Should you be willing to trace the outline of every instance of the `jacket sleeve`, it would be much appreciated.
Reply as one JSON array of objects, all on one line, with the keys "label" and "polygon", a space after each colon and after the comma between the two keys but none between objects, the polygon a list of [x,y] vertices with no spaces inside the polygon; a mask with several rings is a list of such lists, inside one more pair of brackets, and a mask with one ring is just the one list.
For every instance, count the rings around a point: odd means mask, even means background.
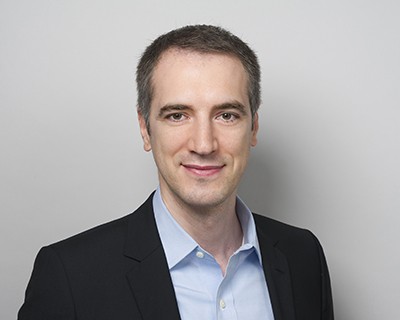
[{"label": "jacket sleeve", "polygon": [[329,273],[325,256],[322,247],[317,238],[314,236],[315,241],[318,248],[318,252],[320,260],[321,268],[320,267],[321,273],[321,282],[322,286],[321,290],[322,290],[321,294],[322,304],[322,315],[321,320],[334,320],[333,300]]},{"label": "jacket sleeve", "polygon": [[39,252],[36,258],[32,274],[26,290],[24,303],[18,313],[18,320],[71,320],[76,319],[73,300],[68,281],[62,262],[55,250],[50,247],[44,247]]}]

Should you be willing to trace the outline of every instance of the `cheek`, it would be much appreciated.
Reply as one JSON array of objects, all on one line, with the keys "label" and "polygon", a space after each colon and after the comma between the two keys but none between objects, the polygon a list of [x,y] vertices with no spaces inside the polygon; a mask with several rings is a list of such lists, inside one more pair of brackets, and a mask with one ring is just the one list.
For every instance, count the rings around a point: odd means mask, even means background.
[{"label": "cheek", "polygon": [[242,157],[247,157],[248,151],[250,149],[251,141],[251,135],[247,132],[237,132],[232,134],[225,132],[225,134],[221,134],[219,139],[220,143],[220,147],[226,152],[239,157],[244,156]]},{"label": "cheek", "polygon": [[186,135],[178,130],[153,130],[151,137],[151,143],[153,147],[153,152],[157,154],[161,159],[165,157],[172,156],[181,149],[182,149],[185,143],[185,139]]}]

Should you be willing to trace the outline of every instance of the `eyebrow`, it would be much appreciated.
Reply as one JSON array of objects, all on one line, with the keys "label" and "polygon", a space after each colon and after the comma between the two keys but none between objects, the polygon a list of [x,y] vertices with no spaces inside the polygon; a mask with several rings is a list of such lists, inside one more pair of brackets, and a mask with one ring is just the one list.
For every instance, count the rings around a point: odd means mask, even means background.
[{"label": "eyebrow", "polygon": [[170,112],[179,111],[191,110],[193,108],[191,107],[186,105],[178,104],[168,104],[160,108],[158,115],[158,117],[163,117],[164,115],[165,114]]},{"label": "eyebrow", "polygon": [[[235,101],[228,102],[220,104],[213,106],[213,109],[218,111],[222,111],[232,109],[236,110],[242,114],[244,116],[248,115],[248,112],[246,111],[246,107],[241,103],[235,100]],[[190,105],[176,104],[168,104],[160,108],[158,115],[158,117],[162,117],[167,113],[174,112],[178,112],[187,110],[191,110],[193,109]]]},{"label": "eyebrow", "polygon": [[242,114],[244,116],[248,114],[247,110],[246,112],[246,107],[241,103],[237,101],[232,101],[230,102],[223,103],[215,106],[214,105],[214,109],[220,111],[232,109],[236,110]]}]

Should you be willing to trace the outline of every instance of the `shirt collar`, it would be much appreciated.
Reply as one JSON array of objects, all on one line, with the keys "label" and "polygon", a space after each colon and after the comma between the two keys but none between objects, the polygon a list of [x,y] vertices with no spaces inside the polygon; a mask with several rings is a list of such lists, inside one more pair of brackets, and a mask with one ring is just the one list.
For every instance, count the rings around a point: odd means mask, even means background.
[{"label": "shirt collar", "polygon": [[[169,269],[171,269],[195,249],[200,247],[194,240],[178,223],[167,209],[161,195],[160,189],[158,187],[153,197],[153,206],[156,224],[166,256]],[[237,251],[244,250],[254,247],[261,265],[262,265],[261,254],[257,237],[254,219],[250,210],[239,197],[237,197],[236,204],[236,210],[243,232],[243,240],[242,245]]]}]

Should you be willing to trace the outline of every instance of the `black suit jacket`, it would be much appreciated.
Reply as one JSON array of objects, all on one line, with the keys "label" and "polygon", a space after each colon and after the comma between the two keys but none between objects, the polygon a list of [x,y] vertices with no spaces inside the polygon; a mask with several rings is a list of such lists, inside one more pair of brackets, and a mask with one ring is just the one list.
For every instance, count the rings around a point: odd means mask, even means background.
[{"label": "black suit jacket", "polygon": [[[130,215],[87,231],[68,239],[41,249],[36,259],[32,275],[26,291],[25,301],[18,314],[18,320],[172,320],[180,319],[173,286],[164,252],[155,223],[152,205],[152,195],[144,204]],[[317,239],[308,231],[293,227],[258,215],[254,215],[262,254],[264,270],[268,285],[275,320],[333,320],[333,311],[329,276],[322,249]]]}]

